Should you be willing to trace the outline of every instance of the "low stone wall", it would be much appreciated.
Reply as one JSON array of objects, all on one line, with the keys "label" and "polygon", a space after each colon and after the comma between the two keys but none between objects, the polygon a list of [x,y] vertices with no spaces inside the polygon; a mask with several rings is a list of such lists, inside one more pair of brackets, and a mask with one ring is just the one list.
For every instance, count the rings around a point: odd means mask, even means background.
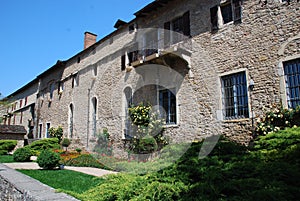
[{"label": "low stone wall", "polygon": [[48,201],[75,201],[78,200],[66,194],[62,193],[56,193],[54,189],[30,177],[8,167],[0,163],[0,200],[3,201]]}]

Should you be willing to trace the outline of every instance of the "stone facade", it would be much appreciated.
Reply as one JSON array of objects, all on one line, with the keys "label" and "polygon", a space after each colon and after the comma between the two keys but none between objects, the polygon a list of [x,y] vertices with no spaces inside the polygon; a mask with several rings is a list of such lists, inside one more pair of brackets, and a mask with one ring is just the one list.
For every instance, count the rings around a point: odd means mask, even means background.
[{"label": "stone facade", "polygon": [[[130,22],[121,24],[115,31],[66,61],[60,61],[29,84],[26,88],[17,91],[11,100],[16,101],[27,93],[34,97],[33,134],[35,138],[47,137],[47,128],[61,125],[64,130],[64,136],[73,139],[73,147],[83,147],[92,151],[96,141],[96,134],[107,128],[113,140],[115,153],[122,155],[126,128],[126,109],[129,103],[149,102],[154,106],[159,107],[162,89],[169,89],[176,97],[176,123],[168,125],[165,133],[175,142],[190,141],[196,139],[200,139],[210,135],[223,134],[242,143],[247,143],[251,140],[251,136],[255,120],[274,104],[282,104],[287,107],[287,101],[283,67],[283,62],[293,59],[300,58],[300,27],[299,2],[295,1],[288,3],[279,1],[265,2],[247,0],[241,1],[197,0],[163,0],[153,2],[136,13],[136,18]],[[245,74],[247,90],[251,79],[255,82],[254,91],[246,90],[246,111],[243,117],[226,119],[224,115],[224,96],[222,79],[237,73]],[[145,45],[153,45],[153,41],[148,39],[150,35],[155,37],[156,52],[129,62],[131,52],[145,50]],[[220,20],[222,9],[229,5],[237,11],[231,21],[225,24],[226,19]],[[178,26],[183,26],[182,33],[178,36],[173,31]],[[214,26],[214,7],[218,17],[216,30]],[[164,42],[172,39],[174,44],[166,47]],[[190,24],[187,32],[182,24]],[[131,92],[130,96],[126,97],[126,91]],[[241,15],[241,19],[236,18]]]}]

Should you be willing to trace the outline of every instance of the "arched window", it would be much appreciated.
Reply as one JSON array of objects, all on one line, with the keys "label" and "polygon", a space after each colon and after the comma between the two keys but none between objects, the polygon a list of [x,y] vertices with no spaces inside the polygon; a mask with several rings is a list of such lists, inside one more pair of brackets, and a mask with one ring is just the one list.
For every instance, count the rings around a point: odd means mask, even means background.
[{"label": "arched window", "polygon": [[73,104],[70,104],[69,109],[69,137],[72,138],[73,138],[73,131],[74,117],[74,108]]},{"label": "arched window", "polygon": [[97,98],[93,97],[95,98],[92,98],[92,127],[94,136],[96,136],[97,132],[96,134],[97,130],[97,106],[98,108],[97,103]]},{"label": "arched window", "polygon": [[130,129],[131,131],[131,123],[129,117],[128,108],[131,107],[131,106],[133,102],[132,94],[132,90],[131,87],[127,87],[124,89],[125,103],[125,108],[124,106],[125,112],[125,127],[124,132],[125,138],[129,138],[131,137],[130,133],[131,135]]}]

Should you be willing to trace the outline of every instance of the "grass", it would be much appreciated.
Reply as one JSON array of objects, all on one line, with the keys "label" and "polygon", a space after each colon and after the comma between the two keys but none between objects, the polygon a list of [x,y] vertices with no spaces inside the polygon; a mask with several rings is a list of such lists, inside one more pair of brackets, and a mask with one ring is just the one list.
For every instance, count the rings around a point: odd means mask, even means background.
[{"label": "grass", "polygon": [[13,156],[11,155],[0,155],[0,163],[9,163],[16,162],[13,160]]},{"label": "grass", "polygon": [[20,172],[38,180],[45,184],[54,188],[60,191],[68,193],[72,195],[80,194],[98,185],[104,181],[104,179],[97,177],[78,172],[70,170],[17,170]]}]

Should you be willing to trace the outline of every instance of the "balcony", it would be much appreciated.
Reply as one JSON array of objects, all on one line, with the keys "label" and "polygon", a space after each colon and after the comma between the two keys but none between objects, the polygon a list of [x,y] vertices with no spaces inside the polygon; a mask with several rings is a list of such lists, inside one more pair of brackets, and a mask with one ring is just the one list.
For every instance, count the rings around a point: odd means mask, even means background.
[{"label": "balcony", "polygon": [[174,37],[174,42],[170,44],[165,44],[165,42],[164,38],[163,38],[159,40],[148,41],[146,45],[140,48],[140,50],[135,50],[128,53],[128,60],[127,64],[129,64],[129,66],[135,67],[158,60],[163,57],[167,56],[170,54],[180,57],[184,59],[189,63],[189,58],[191,54],[192,48],[192,43],[191,39],[187,38],[183,39],[184,38]]}]

